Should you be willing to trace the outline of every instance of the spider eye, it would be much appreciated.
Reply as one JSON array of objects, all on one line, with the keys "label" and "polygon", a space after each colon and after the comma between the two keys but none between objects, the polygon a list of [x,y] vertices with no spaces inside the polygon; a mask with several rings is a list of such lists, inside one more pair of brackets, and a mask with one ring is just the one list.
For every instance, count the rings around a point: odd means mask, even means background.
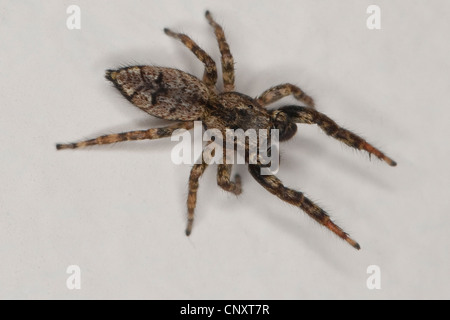
[{"label": "spider eye", "polygon": [[249,110],[250,109],[253,109],[253,105],[249,104],[251,105],[248,105]]}]

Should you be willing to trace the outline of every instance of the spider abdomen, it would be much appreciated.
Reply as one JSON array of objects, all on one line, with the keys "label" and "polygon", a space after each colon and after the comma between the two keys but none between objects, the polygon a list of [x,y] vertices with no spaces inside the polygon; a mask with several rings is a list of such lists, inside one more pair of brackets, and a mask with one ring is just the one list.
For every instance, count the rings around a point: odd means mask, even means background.
[{"label": "spider abdomen", "polygon": [[144,111],[152,115],[163,119],[187,121],[199,119],[203,112],[204,106],[208,99],[209,91],[205,84],[195,77],[178,69],[148,66],[131,66],[115,70],[107,70],[106,74],[106,78],[111,81],[127,100]]}]

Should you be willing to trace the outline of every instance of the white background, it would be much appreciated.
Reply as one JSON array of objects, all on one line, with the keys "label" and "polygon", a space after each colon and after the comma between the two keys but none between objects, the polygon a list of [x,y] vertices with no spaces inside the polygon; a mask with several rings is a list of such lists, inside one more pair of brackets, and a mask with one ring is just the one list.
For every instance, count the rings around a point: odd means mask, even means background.
[{"label": "white background", "polygon": [[[0,8],[1,161],[0,166],[0,298],[29,298],[270,299],[348,299],[450,298],[449,263],[449,126],[450,52],[448,42],[450,5],[449,1],[241,1],[1,1]],[[275,84],[292,81],[315,98],[318,109],[363,136],[398,162],[395,169],[361,152],[356,152],[325,135],[315,126],[300,125],[297,137],[282,145],[282,164],[278,176],[289,186],[297,188],[324,207],[363,247],[359,252],[307,217],[304,213],[269,194],[252,179],[243,165],[235,170],[243,175],[243,194],[237,198],[216,186],[214,168],[210,168],[201,180],[194,228],[190,239],[185,236],[188,165],[174,165],[169,158],[174,143],[168,139],[101,146],[83,150],[55,151],[55,142],[70,142],[103,134],[165,125],[130,105],[104,78],[104,70],[127,64],[152,64],[175,67],[201,77],[203,67],[185,47],[162,33],[164,26],[189,34],[218,62],[220,57],[214,35],[203,15],[207,8],[224,27],[236,64],[236,89],[253,97]],[[75,2],[81,9],[81,30],[66,29],[66,8]],[[76,264],[82,271],[81,290],[66,289],[66,267]],[[368,30],[366,9],[371,3],[381,6],[381,30]],[[366,285],[368,265],[381,267],[381,290],[369,290]],[[274,106],[295,103],[290,97]]]}]

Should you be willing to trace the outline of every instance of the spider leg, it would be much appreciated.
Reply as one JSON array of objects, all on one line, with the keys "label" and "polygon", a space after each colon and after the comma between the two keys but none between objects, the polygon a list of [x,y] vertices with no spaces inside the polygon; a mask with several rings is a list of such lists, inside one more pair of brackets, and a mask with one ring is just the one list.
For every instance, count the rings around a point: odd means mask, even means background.
[{"label": "spider leg", "polygon": [[257,98],[257,102],[262,106],[266,106],[267,105],[275,102],[286,96],[293,95],[294,98],[304,103],[310,107],[314,107],[314,100],[298,87],[292,84],[286,83],[282,84],[272,87],[265,91]]},{"label": "spider leg", "polygon": [[189,190],[187,202],[188,212],[188,218],[186,231],[186,235],[189,236],[192,230],[194,218],[194,211],[196,206],[197,196],[197,192],[199,184],[199,178],[202,176],[208,165],[208,164],[202,161],[202,164],[194,164],[191,170],[189,178]]},{"label": "spider leg", "polygon": [[241,184],[241,179],[240,175],[236,174],[234,179],[234,183],[231,179],[231,174],[232,164],[219,164],[218,167],[217,178],[217,182],[220,187],[226,191],[230,192],[236,195],[238,195],[242,193]]},{"label": "spider leg", "polygon": [[88,146],[96,145],[109,144],[118,142],[135,140],[156,139],[167,137],[171,136],[174,131],[178,129],[184,129],[188,130],[194,127],[192,120],[191,122],[182,122],[169,126],[158,128],[153,128],[146,130],[142,130],[119,133],[101,136],[96,138],[78,142],[65,144],[56,144],[57,150],[65,149],[69,149],[82,148]]},{"label": "spider leg", "polygon": [[304,107],[294,106],[288,106],[277,109],[287,114],[291,121],[298,123],[316,124],[328,135],[344,143],[353,148],[367,151],[370,155],[371,153],[391,166],[396,166],[397,163],[365,140],[354,133],[341,127],[335,122],[327,116],[313,109]]},{"label": "spider leg", "polygon": [[203,82],[209,87],[214,88],[217,80],[217,72],[216,65],[213,59],[202,49],[188,36],[184,34],[180,33],[176,33],[165,27],[164,31],[167,35],[179,40],[205,65],[205,69],[203,77]]},{"label": "spider leg", "polygon": [[209,23],[214,29],[215,34],[217,39],[221,55],[222,73],[223,73],[224,91],[229,92],[234,91],[234,83],[235,79],[234,72],[234,61],[227,42],[225,36],[224,32],[221,26],[214,21],[209,11],[205,11],[205,15]]},{"label": "spider leg", "polygon": [[310,200],[301,192],[285,187],[279,179],[273,175],[261,175],[261,166],[257,165],[249,165],[249,171],[256,181],[264,187],[264,188],[284,201],[300,208],[313,219],[333,232],[351,245],[356,249],[360,250],[360,245],[354,240],[349,237],[348,234],[333,222],[325,211],[319,207]]}]

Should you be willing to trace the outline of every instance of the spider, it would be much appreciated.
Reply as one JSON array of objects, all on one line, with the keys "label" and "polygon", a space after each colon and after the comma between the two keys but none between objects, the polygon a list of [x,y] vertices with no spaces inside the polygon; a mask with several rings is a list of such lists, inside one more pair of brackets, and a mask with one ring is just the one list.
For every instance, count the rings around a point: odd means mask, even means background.
[{"label": "spider", "polygon": [[[202,80],[178,69],[154,66],[137,65],[107,70],[105,77],[134,105],[151,115],[163,119],[176,121],[174,124],[163,127],[105,135],[93,139],[72,143],[56,145],[57,150],[80,148],[93,145],[109,144],[124,141],[167,138],[177,129],[192,129],[195,121],[202,121],[203,128],[214,128],[223,132],[229,128],[279,130],[279,141],[286,141],[296,134],[298,123],[309,124],[316,124],[328,135],[355,149],[364,150],[393,166],[397,163],[359,136],[341,127],[329,117],[315,109],[313,99],[297,86],[287,83],[274,86],[265,91],[255,99],[235,91],[234,61],[221,26],[216,23],[209,11],[205,11],[205,17],[214,30],[220,50],[224,89],[222,93],[216,89],[217,71],[215,61],[187,35],[174,32],[167,28],[163,29],[167,35],[180,41],[204,64],[204,72]],[[249,172],[254,179],[268,191],[282,200],[298,207],[316,221],[359,250],[361,246],[330,219],[329,215],[301,192],[288,188],[274,175],[261,175],[262,163],[247,163]],[[194,218],[199,180],[209,165],[202,160],[191,168],[189,179],[189,190],[187,202],[187,221],[186,236],[191,234]],[[218,164],[217,183],[221,188],[236,195],[241,194],[241,177],[237,174],[231,179],[232,163]],[[266,108],[269,104],[291,95],[306,106],[288,105],[271,111]]]}]

